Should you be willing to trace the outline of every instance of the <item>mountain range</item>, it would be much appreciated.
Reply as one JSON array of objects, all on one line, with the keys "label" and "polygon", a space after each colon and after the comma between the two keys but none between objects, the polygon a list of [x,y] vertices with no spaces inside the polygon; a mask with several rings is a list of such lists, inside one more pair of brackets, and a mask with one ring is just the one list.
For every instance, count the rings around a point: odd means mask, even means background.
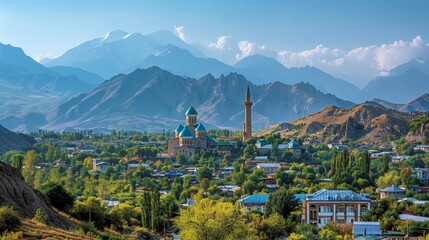
[{"label": "mountain range", "polygon": [[90,91],[94,86],[81,80],[73,74],[61,74],[52,69],[47,68],[35,61],[24,53],[22,49],[8,45],[0,44],[0,117],[10,116],[14,116],[32,111],[42,111],[71,97],[82,92]]},{"label": "mountain range", "polygon": [[429,63],[422,59],[416,59],[391,70],[387,75],[373,80],[362,90],[344,80],[336,78],[314,67],[287,68],[274,59],[259,55],[249,56],[231,66],[213,58],[209,58],[196,47],[183,41],[171,32],[162,31],[146,35],[114,31],[102,37],[91,40],[71,49],[57,59],[44,59],[41,65],[26,55],[22,49],[0,43],[0,123],[16,131],[28,132],[36,130],[40,127],[53,130],[60,130],[90,128],[111,128],[149,130],[169,129],[177,123],[182,121],[184,110],[191,105],[196,106],[202,114],[201,119],[210,126],[224,128],[237,129],[241,128],[242,110],[242,92],[249,80],[254,96],[254,122],[257,129],[265,127],[271,124],[295,119],[317,111],[331,104],[341,107],[348,107],[354,104],[350,100],[360,103],[372,99],[369,104],[386,107],[400,111],[428,111],[429,73]]},{"label": "mountain range", "polygon": [[[243,75],[232,73],[226,76],[221,75],[218,79],[211,75],[207,75],[197,80],[192,78],[179,76],[156,67],[151,67],[147,69],[138,69],[129,74],[120,74],[104,82],[89,93],[80,95],[63,104],[46,111],[44,116],[46,120],[43,126],[33,126],[33,129],[61,130],[96,129],[102,127],[106,129],[129,129],[149,131],[159,131],[163,129],[173,129],[185,120],[185,112],[190,105],[194,106],[199,113],[199,120],[209,127],[240,129],[244,118],[243,104],[247,83],[250,87],[251,97],[254,104],[252,109],[254,128],[262,128],[285,119],[290,120],[315,112],[331,104],[343,107],[348,107],[355,104],[338,98],[330,94],[324,94],[308,83],[300,83],[292,85],[276,82],[260,85],[251,84]],[[20,128],[16,125],[9,125],[10,128]],[[18,121],[10,121],[9,123],[19,123]]]}]

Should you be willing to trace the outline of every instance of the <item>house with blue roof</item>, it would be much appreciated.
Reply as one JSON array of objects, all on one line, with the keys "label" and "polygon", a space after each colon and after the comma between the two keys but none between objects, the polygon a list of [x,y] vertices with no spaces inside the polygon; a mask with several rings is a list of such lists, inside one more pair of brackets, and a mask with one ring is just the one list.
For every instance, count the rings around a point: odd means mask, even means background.
[{"label": "house with blue roof", "polygon": [[402,198],[404,195],[406,191],[403,189],[397,186],[393,185],[390,186],[383,189],[377,189],[377,190],[380,194],[380,199],[389,198],[396,198],[394,199]]},{"label": "house with blue roof", "polygon": [[[286,151],[288,151],[292,153],[294,157],[300,157],[302,153],[302,148],[300,144],[296,141],[292,140],[287,144],[279,144],[278,147],[279,152],[282,153]],[[268,143],[267,141],[263,139],[259,139],[255,144],[255,145],[258,149],[259,154],[262,155],[266,155],[270,153],[273,147],[273,145]]]},{"label": "house with blue roof", "polygon": [[333,221],[342,224],[351,224],[356,221],[361,221],[361,216],[370,210],[371,206],[371,201],[368,194],[357,193],[350,190],[331,190],[323,189],[311,194],[307,194],[302,207],[302,222],[314,225],[320,228]]},{"label": "house with blue roof", "polygon": [[[237,203],[239,203],[241,208],[247,210],[247,211],[256,210],[260,211],[264,213],[267,202],[268,204],[269,194],[265,193],[258,193],[260,194],[255,194],[247,196],[238,200]],[[306,196],[306,194],[294,194],[294,199],[298,204],[302,203]]]}]

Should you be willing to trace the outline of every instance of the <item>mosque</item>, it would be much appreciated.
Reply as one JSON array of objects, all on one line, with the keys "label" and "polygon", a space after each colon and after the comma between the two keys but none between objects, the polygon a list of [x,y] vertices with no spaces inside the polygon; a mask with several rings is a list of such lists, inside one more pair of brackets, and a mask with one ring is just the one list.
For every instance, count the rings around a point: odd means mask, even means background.
[{"label": "mosque", "polygon": [[[198,114],[195,108],[191,106],[186,112],[186,121],[185,125],[179,124],[175,130],[175,137],[169,138],[167,142],[168,146],[168,153],[172,155],[176,155],[180,153],[188,157],[193,155],[197,150],[212,149],[221,150],[226,147],[227,144],[216,141],[214,138],[208,137],[206,128],[202,124],[197,121]],[[247,87],[246,96],[244,104],[245,110],[245,117],[243,125],[243,141],[247,140],[252,136],[251,117],[251,108],[253,103],[250,100],[250,90],[248,85]]]}]

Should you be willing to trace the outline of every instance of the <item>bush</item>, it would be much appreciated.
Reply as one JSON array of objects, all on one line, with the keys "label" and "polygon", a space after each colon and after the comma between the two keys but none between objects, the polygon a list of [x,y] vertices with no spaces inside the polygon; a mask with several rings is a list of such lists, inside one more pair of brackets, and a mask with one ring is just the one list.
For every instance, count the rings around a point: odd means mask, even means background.
[{"label": "bush", "polygon": [[10,231],[14,230],[20,226],[21,224],[20,218],[18,212],[13,209],[13,207],[9,206],[1,206],[0,209],[0,233],[2,233],[6,231]]},{"label": "bush", "polygon": [[47,183],[42,186],[41,192],[46,195],[49,199],[52,205],[53,206],[59,210],[68,212],[69,209],[73,206],[74,198],[66,191],[62,185],[60,185],[52,183]]},{"label": "bush", "polygon": [[42,223],[46,223],[48,217],[46,213],[44,212],[39,208],[36,211],[36,212],[32,220],[38,222]]}]

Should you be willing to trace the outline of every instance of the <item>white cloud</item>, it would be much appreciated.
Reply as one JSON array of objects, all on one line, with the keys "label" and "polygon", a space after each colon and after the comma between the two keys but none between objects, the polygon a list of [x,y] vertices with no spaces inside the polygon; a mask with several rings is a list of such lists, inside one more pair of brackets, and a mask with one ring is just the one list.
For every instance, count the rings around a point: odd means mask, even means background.
[{"label": "white cloud", "polygon": [[175,33],[181,40],[186,41],[186,37],[184,31],[185,31],[185,27],[183,26],[174,26],[174,31]]},{"label": "white cloud", "polygon": [[[222,50],[224,50],[230,42],[230,40],[233,38],[230,36],[219,36],[217,42],[215,43],[211,43],[207,46],[214,48]],[[230,50],[232,49],[231,46],[228,46],[228,50]]]},{"label": "white cloud", "polygon": [[235,55],[236,60],[240,60],[248,56],[254,55],[257,54],[261,54],[270,57],[275,57],[277,53],[273,50],[267,48],[266,46],[257,44],[249,41],[241,41],[237,43],[237,44],[239,51],[240,52]]},{"label": "white cloud", "polygon": [[413,59],[421,57],[425,58],[429,58],[429,47],[420,36],[417,36],[409,42],[401,40],[388,44],[383,44],[379,46],[358,47],[348,51],[344,51],[339,49],[332,49],[319,45],[314,48],[300,52],[283,51],[279,51],[277,59],[283,64],[288,67],[299,67],[308,65],[317,67],[337,77],[347,80],[360,87],[362,87],[369,81],[378,76],[384,76],[392,69]]},{"label": "white cloud", "polygon": [[207,55],[217,58],[222,61],[232,64],[250,55],[259,54],[275,58],[287,67],[302,67],[307,65],[316,67],[336,77],[344,79],[362,88],[369,81],[378,76],[386,75],[392,69],[400,65],[417,58],[429,58],[429,43],[425,43],[421,36],[417,36],[410,41],[400,40],[385,44],[359,47],[348,50],[327,47],[321,44],[313,48],[298,52],[288,50],[276,51],[264,45],[247,40],[237,41],[231,36],[220,36],[215,43],[208,44],[207,50]]}]

